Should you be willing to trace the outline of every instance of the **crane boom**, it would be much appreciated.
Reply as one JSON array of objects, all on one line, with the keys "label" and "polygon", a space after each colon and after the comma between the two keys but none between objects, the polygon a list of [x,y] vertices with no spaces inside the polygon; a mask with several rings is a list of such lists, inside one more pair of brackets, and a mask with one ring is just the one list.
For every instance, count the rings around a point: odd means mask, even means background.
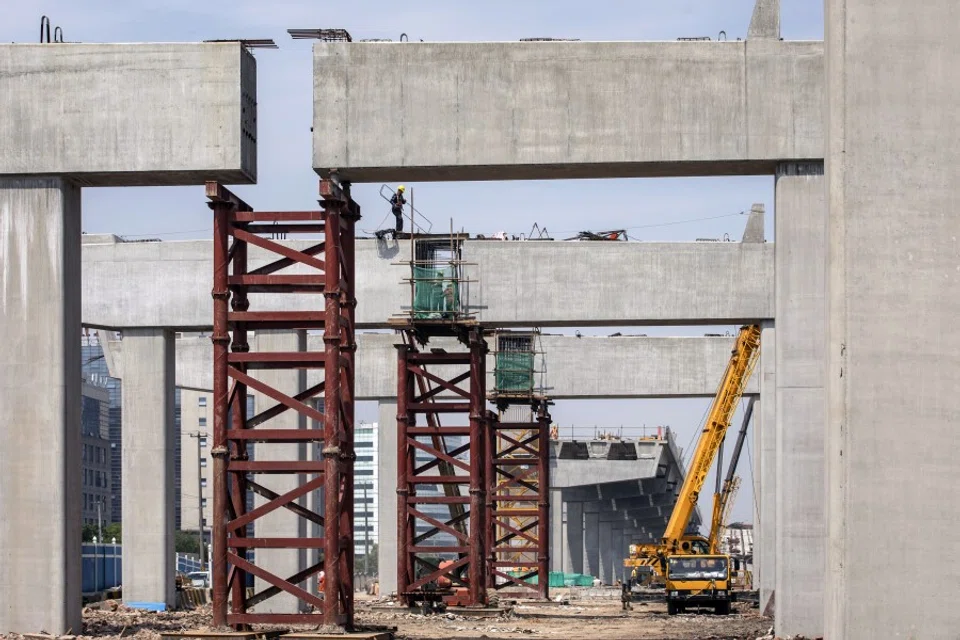
[{"label": "crane boom", "polygon": [[677,553],[682,539],[698,501],[699,495],[732,420],[733,415],[758,358],[761,330],[759,325],[746,325],[741,329],[723,378],[709,412],[708,417],[700,437],[675,506],[662,539],[662,546],[668,554]]},{"label": "crane boom", "polygon": [[725,524],[727,516],[736,487],[739,480],[736,476],[736,472],[739,460],[744,444],[749,424],[753,414],[755,398],[751,398],[744,413],[742,423],[722,488],[719,487],[714,496],[714,501],[710,534],[708,539],[711,553],[718,553],[721,534],[721,530]]}]

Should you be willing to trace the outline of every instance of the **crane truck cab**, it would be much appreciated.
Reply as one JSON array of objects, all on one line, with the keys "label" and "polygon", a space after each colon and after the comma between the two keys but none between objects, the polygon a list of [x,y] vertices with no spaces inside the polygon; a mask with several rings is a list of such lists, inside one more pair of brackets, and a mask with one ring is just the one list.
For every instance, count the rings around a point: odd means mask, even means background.
[{"label": "crane truck cab", "polygon": [[730,589],[730,557],[725,555],[671,555],[666,559],[666,595],[668,614],[673,615],[684,612],[687,607],[712,607],[717,615],[726,615],[730,613],[730,604],[733,599]]}]

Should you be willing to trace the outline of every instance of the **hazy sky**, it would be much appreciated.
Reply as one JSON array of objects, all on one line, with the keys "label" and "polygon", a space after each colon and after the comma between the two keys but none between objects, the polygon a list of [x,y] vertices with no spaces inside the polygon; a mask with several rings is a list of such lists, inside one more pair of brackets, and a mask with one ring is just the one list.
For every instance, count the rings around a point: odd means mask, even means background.
[{"label": "hazy sky", "polygon": [[[568,37],[586,40],[671,40],[684,36],[745,37],[754,0],[595,0],[587,4],[570,0],[487,0],[481,3],[455,0],[354,0],[348,4],[301,0],[206,2],[179,0],[59,0],[4,2],[0,41],[37,42],[41,13],[63,29],[66,41],[101,42],[184,41],[231,38],[274,38],[281,49],[257,52],[259,184],[234,189],[256,208],[277,210],[315,207],[317,177],[311,168],[312,64],[310,41],[291,41],[286,28],[343,27],[355,38],[398,38],[403,31],[413,40],[442,41],[515,40],[525,37]],[[583,229],[630,228],[630,236],[645,240],[692,240],[699,237],[741,236],[746,217],[735,215],[759,201],[767,205],[767,238],[773,233],[773,180],[769,177],[744,178],[650,179],[495,183],[406,183],[415,190],[416,207],[443,229],[451,223],[473,233],[528,232],[535,221],[559,238]],[[201,186],[192,187],[83,189],[83,231],[174,240],[210,237],[211,221]],[[554,409],[554,418],[564,426],[575,424],[583,429],[670,425],[678,434],[679,446],[687,447],[710,401],[706,400],[560,402]],[[782,0],[782,36],[786,39],[807,40],[823,38],[823,3],[809,0]],[[377,194],[379,185],[355,185],[354,195],[366,212],[361,228],[371,229],[380,224],[388,210]],[[752,521],[751,463],[745,460],[740,469],[744,485],[734,512],[735,519]],[[705,327],[634,330],[652,335],[700,335]],[[363,405],[358,411],[359,418],[376,421],[375,407]],[[586,220],[582,208],[583,194],[589,191],[592,208]],[[704,517],[709,515],[709,503],[701,501]],[[602,334],[612,329],[583,333]]]}]

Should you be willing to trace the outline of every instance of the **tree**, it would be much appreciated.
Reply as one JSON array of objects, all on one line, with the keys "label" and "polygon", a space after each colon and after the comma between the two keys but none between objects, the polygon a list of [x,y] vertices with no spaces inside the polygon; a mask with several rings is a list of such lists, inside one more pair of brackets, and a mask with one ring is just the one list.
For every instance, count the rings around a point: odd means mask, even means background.
[{"label": "tree", "polygon": [[199,555],[200,551],[199,539],[196,532],[175,531],[175,550],[179,553],[189,553]]},{"label": "tree", "polygon": [[369,554],[365,561],[362,556],[355,559],[355,566],[358,571],[363,571],[366,567],[366,574],[373,576],[378,576],[378,543],[372,543],[369,547]]},{"label": "tree", "polygon": [[103,535],[105,540],[109,542],[115,539],[118,545],[122,543],[122,527],[121,523],[112,523],[103,527]]},{"label": "tree", "polygon": [[98,535],[98,528],[96,524],[84,524],[82,527],[82,542],[88,543],[92,543],[93,539]]}]

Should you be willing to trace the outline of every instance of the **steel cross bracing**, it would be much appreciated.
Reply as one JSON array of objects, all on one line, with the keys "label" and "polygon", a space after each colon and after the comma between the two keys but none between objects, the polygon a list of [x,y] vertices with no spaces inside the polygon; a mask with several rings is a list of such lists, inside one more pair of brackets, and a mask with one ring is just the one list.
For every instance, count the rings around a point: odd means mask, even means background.
[{"label": "steel cross bracing", "polygon": [[[482,607],[487,603],[487,579],[484,530],[486,525],[485,498],[487,486],[485,475],[486,430],[490,416],[486,409],[485,384],[485,361],[487,346],[479,327],[464,327],[459,337],[469,350],[455,353],[438,350],[423,353],[416,347],[416,329],[403,330],[405,343],[398,345],[398,531],[398,594],[403,604],[434,602],[444,597],[448,603]],[[436,486],[443,487],[443,495],[437,495]],[[429,505],[444,505],[440,511]],[[420,424],[417,415],[424,416]]]},{"label": "steel cross bracing", "polygon": [[486,474],[489,480],[487,541],[489,578],[488,586],[495,589],[518,588],[534,592],[540,599],[548,599],[549,591],[549,435],[551,418],[545,401],[535,403],[535,414],[530,422],[507,422],[491,421]]},{"label": "steel cross bracing", "polygon": [[[354,237],[360,210],[350,197],[349,188],[329,179],[320,182],[321,211],[256,212],[218,183],[207,183],[207,195],[214,213],[213,335],[214,361],[214,431],[213,435],[214,497],[212,578],[213,586],[213,625],[242,629],[258,623],[288,624],[305,623],[353,627],[353,517],[355,305]],[[250,332],[269,330],[323,330],[323,352],[251,352]],[[265,549],[317,550],[320,561],[290,576],[276,575],[257,564],[247,551]],[[258,520],[282,508],[322,528],[322,537],[274,538],[256,536]],[[256,378],[256,370],[273,369],[295,370],[312,368],[324,370],[324,381],[295,395],[274,388]],[[250,294],[279,293],[314,296],[316,311],[252,311]],[[270,460],[270,443],[316,443],[322,447],[322,460]],[[257,613],[253,607],[283,592],[300,600],[300,610],[314,613]],[[277,234],[322,234],[323,239],[300,251],[267,237]],[[277,428],[271,421],[290,409],[306,417],[306,424],[320,423],[322,429]],[[251,390],[277,403],[248,417],[246,399]],[[283,474],[298,478],[296,488],[281,493],[270,490],[270,478]],[[273,261],[252,270],[247,261],[251,245],[274,257]],[[323,490],[324,514],[320,514],[302,505],[305,495]],[[323,595],[307,590],[307,580],[325,571]],[[246,587],[249,574],[271,586],[249,595]],[[267,501],[252,510],[247,509],[248,492],[256,493]],[[252,443],[267,443],[252,456]],[[323,411],[315,409],[321,396]],[[246,535],[251,524],[255,535]]]}]

